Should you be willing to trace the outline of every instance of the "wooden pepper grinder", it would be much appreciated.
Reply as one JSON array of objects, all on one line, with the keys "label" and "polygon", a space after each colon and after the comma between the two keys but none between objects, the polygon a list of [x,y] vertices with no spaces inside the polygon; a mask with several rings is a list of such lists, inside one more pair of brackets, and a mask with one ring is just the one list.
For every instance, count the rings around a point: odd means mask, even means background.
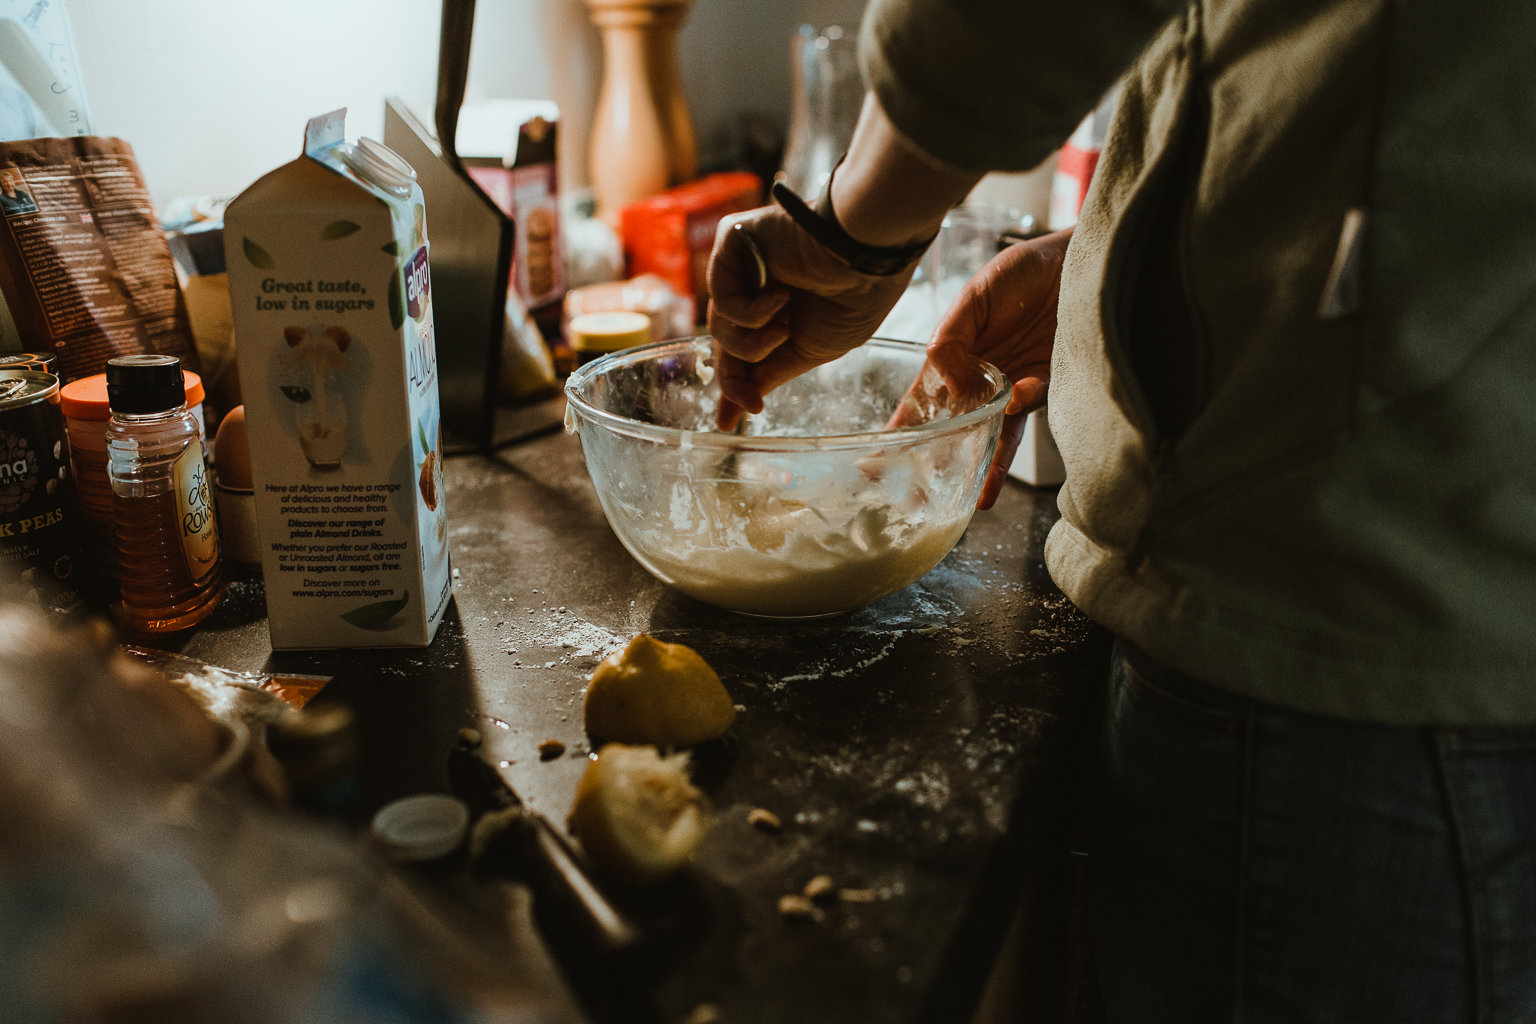
[{"label": "wooden pepper grinder", "polygon": [[591,177],[600,215],[616,227],[622,207],[694,178],[697,168],[697,151],[694,133],[679,78],[676,39],[691,0],[586,0],[604,43],[604,75],[593,126],[589,157]]}]

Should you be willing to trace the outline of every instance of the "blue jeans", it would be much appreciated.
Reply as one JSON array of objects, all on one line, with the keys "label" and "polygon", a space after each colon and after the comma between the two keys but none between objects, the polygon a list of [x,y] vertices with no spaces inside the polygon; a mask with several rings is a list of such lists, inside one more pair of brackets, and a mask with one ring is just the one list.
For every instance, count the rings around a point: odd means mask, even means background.
[{"label": "blue jeans", "polygon": [[1536,727],[1395,727],[1316,717],[1233,695],[1163,668],[1124,641],[1117,645],[1107,706],[1102,788],[1091,844],[1089,896],[1093,958],[1109,1024],[1207,1024],[1213,1022],[1312,1024],[1536,1024]]}]

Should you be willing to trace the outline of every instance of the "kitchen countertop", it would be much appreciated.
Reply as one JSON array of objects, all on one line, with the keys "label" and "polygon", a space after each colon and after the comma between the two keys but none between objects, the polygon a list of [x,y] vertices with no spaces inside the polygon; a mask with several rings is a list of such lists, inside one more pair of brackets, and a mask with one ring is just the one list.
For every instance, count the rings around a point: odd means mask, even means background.
[{"label": "kitchen countertop", "polygon": [[[429,649],[272,653],[268,641],[260,579],[234,579],[221,609],[178,646],[184,654],[239,670],[264,668],[333,675],[322,697],[354,706],[365,768],[359,818],[401,794],[446,789],[445,758],[458,728],[473,725],[486,737],[483,752],[530,807],[561,824],[589,752],[580,710],[585,677],[601,656],[641,630],[694,647],[715,666],[738,705],[738,720],[728,737],[696,752],[699,781],[712,800],[716,823],[694,866],[658,897],[688,908],[662,962],[649,964],[633,984],[576,970],[568,976],[594,1018],[684,1020],[699,1003],[715,1003],[723,1021],[968,1021],[1026,879],[1067,856],[1066,800],[1108,658],[1107,638],[1072,607],[1049,580],[1040,554],[1055,511],[1055,494],[1009,483],[995,509],[977,515],[963,539],[940,565],[908,590],[841,618],[797,625],[745,618],[698,603],[657,582],[629,556],[605,522],[574,437],[550,433],[497,453],[449,458],[446,471],[456,602]],[[827,904],[808,922],[780,918],[775,901],[825,872],[841,887],[872,891],[873,902]],[[784,828],[770,835],[746,823],[755,806],[774,811]],[[548,737],[565,742],[565,756],[542,763],[535,746]]]}]

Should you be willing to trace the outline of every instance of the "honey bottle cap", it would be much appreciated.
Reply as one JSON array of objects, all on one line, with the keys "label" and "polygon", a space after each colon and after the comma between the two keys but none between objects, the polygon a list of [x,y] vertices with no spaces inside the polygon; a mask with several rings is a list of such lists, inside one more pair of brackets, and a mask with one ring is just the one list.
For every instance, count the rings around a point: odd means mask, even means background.
[{"label": "honey bottle cap", "polygon": [[108,361],[106,371],[108,400],[112,413],[150,414],[172,410],[188,402],[180,359],[169,355],[141,354],[113,358]]}]

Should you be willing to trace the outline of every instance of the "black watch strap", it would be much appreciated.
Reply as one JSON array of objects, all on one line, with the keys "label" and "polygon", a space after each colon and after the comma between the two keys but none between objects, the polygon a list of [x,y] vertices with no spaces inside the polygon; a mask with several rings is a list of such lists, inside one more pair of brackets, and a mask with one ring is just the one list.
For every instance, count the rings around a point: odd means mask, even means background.
[{"label": "black watch strap", "polygon": [[856,272],[872,276],[891,276],[904,272],[920,259],[934,239],[905,246],[879,247],[861,243],[848,234],[837,221],[831,209],[830,197],[831,183],[829,178],[826,190],[826,215],[817,212],[781,181],[775,181],[772,187],[772,196],[779,206],[818,243]]}]

